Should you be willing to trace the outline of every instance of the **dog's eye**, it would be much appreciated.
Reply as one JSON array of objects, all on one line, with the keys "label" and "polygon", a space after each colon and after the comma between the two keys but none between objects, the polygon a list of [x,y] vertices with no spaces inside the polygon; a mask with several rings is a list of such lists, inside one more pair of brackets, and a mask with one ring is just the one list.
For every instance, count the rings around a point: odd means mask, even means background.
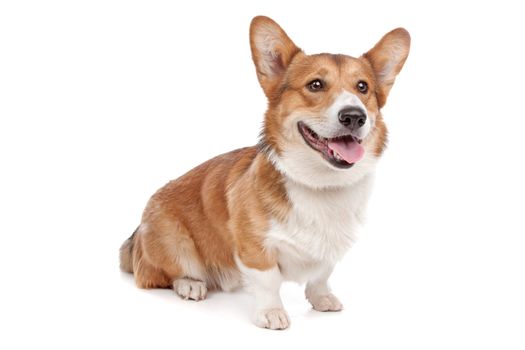
[{"label": "dog's eye", "polygon": [[368,84],[364,81],[359,81],[357,84],[357,88],[361,93],[366,94],[368,90]]},{"label": "dog's eye", "polygon": [[323,81],[319,79],[316,79],[307,84],[307,88],[312,92],[316,92],[321,91],[324,87],[324,83]]}]

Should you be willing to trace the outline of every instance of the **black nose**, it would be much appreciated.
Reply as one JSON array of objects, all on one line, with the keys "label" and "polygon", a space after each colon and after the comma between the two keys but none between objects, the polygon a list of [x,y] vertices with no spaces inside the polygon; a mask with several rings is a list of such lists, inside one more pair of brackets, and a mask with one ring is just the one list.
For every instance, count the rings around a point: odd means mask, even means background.
[{"label": "black nose", "polygon": [[352,130],[357,130],[365,124],[367,118],[365,112],[361,108],[357,107],[346,107],[340,110],[338,114],[338,118],[341,124]]}]

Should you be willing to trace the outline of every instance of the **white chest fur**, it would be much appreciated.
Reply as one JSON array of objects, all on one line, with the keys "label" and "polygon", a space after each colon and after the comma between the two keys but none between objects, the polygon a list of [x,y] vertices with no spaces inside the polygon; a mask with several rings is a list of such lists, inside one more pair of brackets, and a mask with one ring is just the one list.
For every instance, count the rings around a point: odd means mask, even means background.
[{"label": "white chest fur", "polygon": [[276,249],[279,253],[279,264],[283,275],[288,279],[301,281],[306,279],[308,275],[325,266],[335,264],[346,252],[355,240],[357,231],[362,222],[372,184],[372,176],[371,173],[349,187],[316,190],[291,181],[286,184],[286,190],[293,207],[285,223],[273,222],[265,242],[268,249]]}]

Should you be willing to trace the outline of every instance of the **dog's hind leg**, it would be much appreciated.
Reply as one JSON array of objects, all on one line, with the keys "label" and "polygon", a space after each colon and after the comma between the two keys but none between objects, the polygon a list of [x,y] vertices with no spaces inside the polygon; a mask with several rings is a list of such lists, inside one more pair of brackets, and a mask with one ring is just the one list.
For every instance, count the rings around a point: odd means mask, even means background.
[{"label": "dog's hind leg", "polygon": [[175,220],[169,219],[155,220],[154,224],[144,223],[137,229],[132,246],[132,257],[133,263],[132,268],[137,285],[142,288],[171,288],[184,299],[201,300],[205,298],[207,293],[207,287],[205,282],[207,278],[206,271],[198,253],[193,240],[182,224]]}]

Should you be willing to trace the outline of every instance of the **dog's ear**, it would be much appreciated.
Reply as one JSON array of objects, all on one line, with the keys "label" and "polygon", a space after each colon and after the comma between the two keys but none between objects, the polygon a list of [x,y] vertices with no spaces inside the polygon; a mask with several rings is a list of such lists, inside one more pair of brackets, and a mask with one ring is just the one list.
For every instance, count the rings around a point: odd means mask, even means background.
[{"label": "dog's ear", "polygon": [[301,51],[292,41],[278,24],[268,17],[258,16],[252,19],[250,27],[250,41],[252,56],[256,69],[258,79],[267,97],[270,98],[280,82],[287,67],[295,55]]},{"label": "dog's ear", "polygon": [[369,51],[363,55],[370,63],[375,73],[376,81],[378,86],[376,91],[379,109],[385,105],[388,95],[397,75],[402,68],[408,56],[410,48],[410,37],[409,32],[402,28],[397,28],[387,34]]}]

